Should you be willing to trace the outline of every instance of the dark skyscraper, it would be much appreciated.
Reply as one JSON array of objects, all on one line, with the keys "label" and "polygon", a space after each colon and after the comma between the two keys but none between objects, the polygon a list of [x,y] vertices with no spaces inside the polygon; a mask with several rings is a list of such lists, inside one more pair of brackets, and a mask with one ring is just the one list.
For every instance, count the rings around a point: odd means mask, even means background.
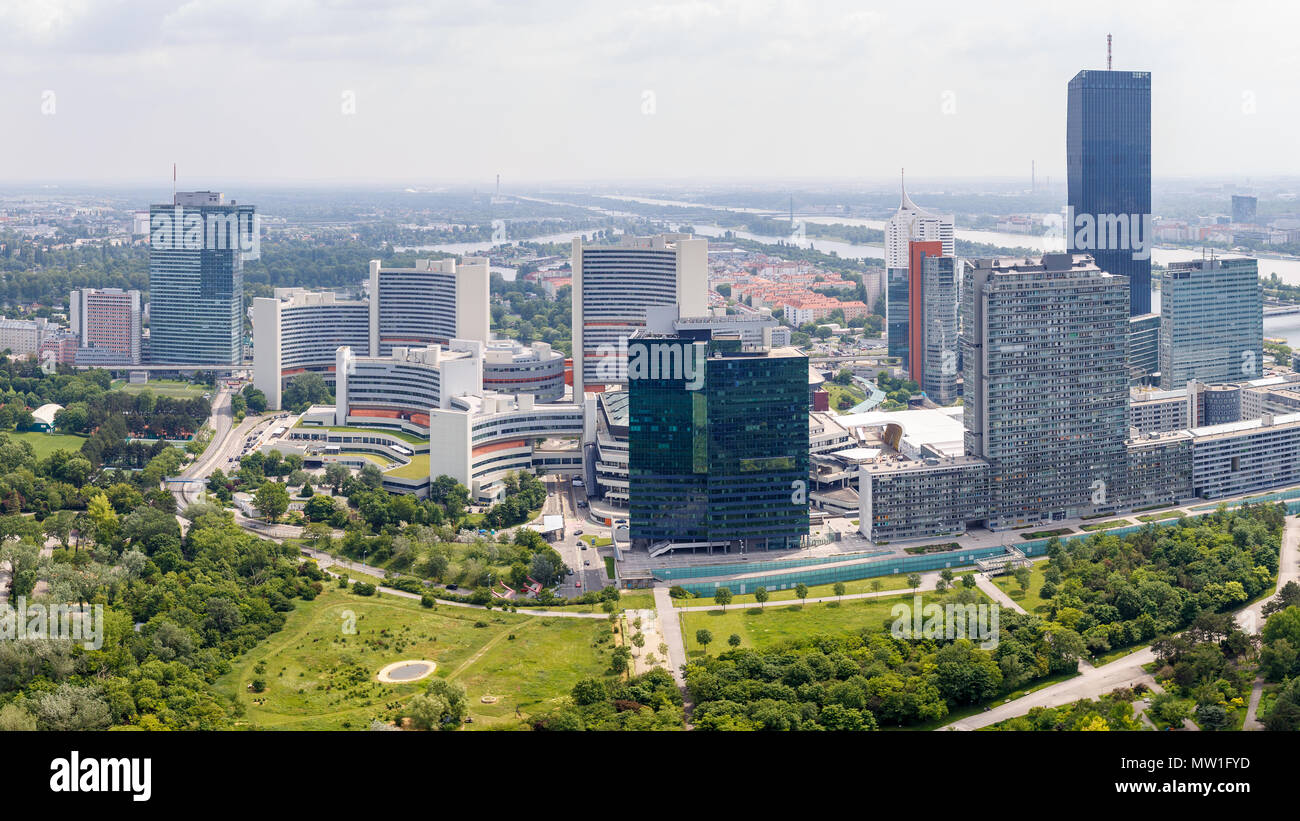
[{"label": "dark skyscraper", "polygon": [[809,468],[808,359],[795,349],[743,344],[738,337],[715,336],[708,329],[664,336],[639,330],[628,342],[630,536],[635,547],[647,546],[652,556],[674,545],[688,549],[793,549],[808,532],[809,518],[806,488]]},{"label": "dark skyscraper", "polygon": [[1150,313],[1151,115],[1151,80],[1149,72],[1105,71],[1084,70],[1069,82],[1067,127],[1068,202],[1074,225],[1066,224],[1066,245],[1070,251],[1090,254],[1102,270],[1129,278],[1131,316]]}]

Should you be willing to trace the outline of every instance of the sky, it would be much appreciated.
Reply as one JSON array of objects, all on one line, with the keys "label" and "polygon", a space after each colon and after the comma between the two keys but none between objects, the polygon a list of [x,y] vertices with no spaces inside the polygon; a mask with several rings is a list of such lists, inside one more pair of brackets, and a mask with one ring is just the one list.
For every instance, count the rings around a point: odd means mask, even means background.
[{"label": "sky", "polygon": [[1219,2],[841,2],[834,0],[698,0],[652,3],[631,0],[417,0],[5,0],[0,5],[0,181],[168,182],[175,161],[183,187],[213,180],[443,184],[539,181],[873,179],[896,177],[900,166],[919,178],[1027,177],[1033,160],[1040,179],[1064,180],[1066,84],[1079,69],[1105,67],[1106,34],[1114,34],[1114,68],[1153,72],[1153,176],[1246,178],[1299,174],[1296,28],[1300,6],[1285,3]]}]

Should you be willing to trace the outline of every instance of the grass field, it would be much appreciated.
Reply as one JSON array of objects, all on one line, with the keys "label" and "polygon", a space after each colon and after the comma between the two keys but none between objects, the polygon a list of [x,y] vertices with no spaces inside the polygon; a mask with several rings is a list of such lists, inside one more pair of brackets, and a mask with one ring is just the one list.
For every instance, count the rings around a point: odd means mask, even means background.
[{"label": "grass field", "polygon": [[[872,581],[881,581],[881,591],[908,590],[907,574],[897,574],[843,582],[846,594],[853,594],[874,592]],[[686,607],[707,606],[713,604],[712,597],[695,597],[697,598],[673,599],[674,607]],[[815,598],[835,595],[834,584],[809,585],[807,598]],[[769,601],[799,601],[794,588],[784,590],[769,590]],[[732,604],[750,604],[757,603],[753,593],[733,596]],[[973,571],[954,572],[954,577],[959,578]]]},{"label": "grass field", "polygon": [[388,471],[386,475],[397,478],[410,479],[429,478],[429,453],[415,453],[408,463]]},{"label": "grass field", "polygon": [[1044,582],[1043,572],[1046,566],[1046,562],[1036,562],[1032,565],[1030,584],[1026,592],[1022,593],[1014,577],[1009,574],[998,576],[993,579],[994,583],[1029,613],[1034,615],[1040,606],[1046,608],[1046,600],[1042,599],[1039,594]]},{"label": "grass field", "polygon": [[[544,710],[583,677],[606,675],[612,643],[596,646],[596,633],[610,630],[605,620],[533,617],[443,605],[432,611],[411,600],[390,596],[372,600],[328,588],[314,602],[298,602],[284,629],[238,660],[232,671],[217,682],[219,690],[236,698],[245,709],[244,726],[260,729],[365,729],[375,717],[390,721],[403,701],[422,690],[423,683],[386,684],[376,681],[377,671],[393,661],[424,658],[439,664],[434,675],[461,682],[466,688],[473,729],[513,725],[523,715]],[[247,686],[259,675],[266,683],[266,691],[254,694]],[[355,616],[355,635],[343,634],[349,613]],[[480,702],[485,694],[498,697],[494,705]],[[265,666],[262,673],[254,671],[259,662]]]},{"label": "grass field", "polygon": [[[911,594],[878,598],[777,607],[701,611],[681,613],[683,634],[689,656],[700,656],[704,651],[696,640],[697,629],[708,629],[714,637],[710,652],[718,652],[728,649],[727,640],[732,633],[740,636],[742,647],[764,648],[788,639],[825,633],[843,633],[864,629],[885,630],[887,621],[892,621],[891,610],[897,603],[912,604]],[[922,594],[927,603],[955,601],[955,593],[937,594],[932,591]],[[988,603],[987,597],[977,591],[977,602]]]},{"label": "grass field", "polygon": [[1149,514],[1137,515],[1137,520],[1148,523],[1181,517],[1182,513],[1175,511],[1165,511],[1167,512]]},{"label": "grass field", "polygon": [[54,434],[36,431],[27,431],[25,432],[7,432],[7,435],[14,439],[27,442],[31,445],[38,459],[46,456],[56,450],[63,449],[79,452],[87,437],[68,434]]},{"label": "grass field", "polygon": [[1127,526],[1133,524],[1125,519],[1120,519],[1111,521],[1091,523],[1080,525],[1081,530],[1089,532],[1100,531],[1113,528]]},{"label": "grass field", "polygon": [[110,387],[115,390],[120,390],[132,394],[139,394],[147,391],[157,395],[178,398],[197,398],[206,393],[215,393],[211,387],[175,380],[152,380],[144,384],[130,384],[123,380],[115,380]]},{"label": "grass field", "polygon": [[383,471],[394,463],[380,455],[368,452],[356,451],[341,451],[342,454],[361,457],[375,464]]},{"label": "grass field", "polygon": [[843,412],[839,407],[839,401],[841,397],[848,397],[852,402],[854,406],[866,400],[867,396],[865,392],[855,385],[847,386],[828,381],[822,385],[829,395],[829,405],[832,411],[843,413],[847,411],[847,407]]}]

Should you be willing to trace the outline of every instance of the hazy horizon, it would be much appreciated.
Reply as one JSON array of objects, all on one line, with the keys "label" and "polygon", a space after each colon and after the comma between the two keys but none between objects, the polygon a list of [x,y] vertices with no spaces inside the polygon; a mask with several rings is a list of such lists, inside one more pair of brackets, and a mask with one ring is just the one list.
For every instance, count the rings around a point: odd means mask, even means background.
[{"label": "hazy horizon", "polygon": [[734,184],[747,180],[885,183],[906,166],[917,180],[1028,179],[1034,161],[1039,182],[1064,182],[1066,84],[1079,70],[1105,68],[1106,34],[1114,34],[1114,68],[1153,72],[1153,174],[1157,179],[1274,177],[1300,174],[1291,142],[1300,125],[1289,87],[1298,59],[1290,39],[1300,8],[1258,3],[1227,25],[1221,5],[1101,2],[1082,7],[1015,2],[987,8],[940,0],[920,14],[897,4],[772,0],[615,4],[576,0],[506,3],[286,0],[12,0],[0,8],[0,108],[8,125],[0,181],[170,185],[171,163],[179,164],[182,189],[256,180],[258,185],[320,183],[485,186],[499,173],[507,184],[663,183]]}]

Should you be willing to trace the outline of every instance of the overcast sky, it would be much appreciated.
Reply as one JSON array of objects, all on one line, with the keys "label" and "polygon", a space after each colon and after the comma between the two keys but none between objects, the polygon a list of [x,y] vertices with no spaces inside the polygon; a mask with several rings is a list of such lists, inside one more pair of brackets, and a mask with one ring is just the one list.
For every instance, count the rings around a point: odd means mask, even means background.
[{"label": "overcast sky", "polygon": [[1153,71],[1154,176],[1250,176],[1300,173],[1297,26],[1300,8],[1285,3],[1215,2],[837,2],[833,0],[725,0],[649,3],[627,0],[523,0],[514,3],[429,0],[3,0],[0,4],[0,181],[148,181],[168,178],[173,160],[180,165],[182,187],[215,179],[366,181],[412,183],[521,180],[867,178],[895,176],[900,165],[919,178],[1025,176],[1036,159],[1040,178],[1063,179],[1066,83],[1081,68],[1104,68],[1106,33],[1115,35],[1115,69]]}]

